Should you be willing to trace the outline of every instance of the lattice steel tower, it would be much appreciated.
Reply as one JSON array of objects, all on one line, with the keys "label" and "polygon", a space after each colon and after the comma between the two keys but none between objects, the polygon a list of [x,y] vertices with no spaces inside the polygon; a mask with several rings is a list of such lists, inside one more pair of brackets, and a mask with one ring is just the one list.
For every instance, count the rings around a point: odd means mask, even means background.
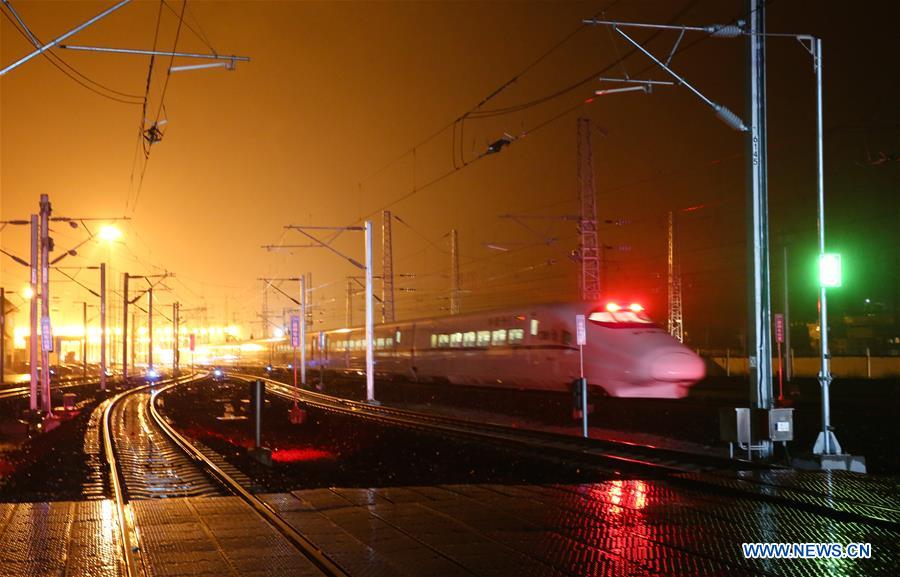
[{"label": "lattice steel tower", "polygon": [[683,317],[680,266],[678,262],[675,247],[675,225],[674,214],[671,210],[668,215],[668,333],[681,342],[683,342]]},{"label": "lattice steel tower", "polygon": [[577,148],[578,162],[578,174],[580,209],[579,231],[581,238],[579,257],[581,268],[581,298],[585,301],[594,301],[599,299],[601,291],[600,274],[600,252],[597,229],[597,215],[594,182],[590,119],[580,118],[578,122],[578,144]]},{"label": "lattice steel tower", "polygon": [[382,323],[391,322],[395,321],[394,290],[394,277],[392,259],[391,211],[384,209],[382,223],[382,255],[383,259],[382,266]]}]

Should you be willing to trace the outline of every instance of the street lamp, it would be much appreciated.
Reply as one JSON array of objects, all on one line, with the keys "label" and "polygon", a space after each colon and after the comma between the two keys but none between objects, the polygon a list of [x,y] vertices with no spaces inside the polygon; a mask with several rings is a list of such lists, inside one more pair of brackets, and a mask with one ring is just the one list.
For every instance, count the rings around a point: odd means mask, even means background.
[{"label": "street lamp", "polygon": [[106,242],[114,242],[122,237],[122,233],[116,226],[112,225],[102,225],[99,229],[97,235],[100,239]]}]

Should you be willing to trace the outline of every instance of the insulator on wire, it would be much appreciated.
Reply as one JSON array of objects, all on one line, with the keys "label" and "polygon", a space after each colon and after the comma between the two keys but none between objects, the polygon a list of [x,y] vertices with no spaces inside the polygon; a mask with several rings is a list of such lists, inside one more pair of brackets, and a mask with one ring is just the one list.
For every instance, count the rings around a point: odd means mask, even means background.
[{"label": "insulator on wire", "polygon": [[716,116],[718,117],[729,126],[738,131],[744,132],[748,131],[748,129],[741,119],[734,113],[724,106],[716,104],[713,106]]},{"label": "insulator on wire", "polygon": [[712,35],[717,37],[732,38],[743,35],[745,32],[740,26],[732,24],[727,25],[713,25],[707,26],[703,29]]}]

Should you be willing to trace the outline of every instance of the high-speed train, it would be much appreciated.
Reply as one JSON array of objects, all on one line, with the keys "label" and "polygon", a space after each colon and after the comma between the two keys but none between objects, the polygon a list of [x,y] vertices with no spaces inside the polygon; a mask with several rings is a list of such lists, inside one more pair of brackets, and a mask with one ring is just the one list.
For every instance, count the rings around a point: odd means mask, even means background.
[{"label": "high-speed train", "polygon": [[[376,325],[374,331],[375,371],[379,377],[401,377],[420,382],[447,382],[453,384],[568,391],[572,381],[580,376],[580,348],[576,343],[576,315],[586,315],[586,343],[583,348],[583,371],[591,388],[618,397],[682,398],[688,394],[688,388],[706,375],[702,359],[654,324],[638,304],[622,305],[611,303],[600,309],[585,303],[563,303],[516,307],[498,311],[483,312]],[[362,327],[308,333],[306,346],[308,368],[359,374],[365,370],[365,331]],[[255,346],[230,346],[230,354],[214,355],[210,362],[245,365],[290,364],[293,356],[289,338],[254,342]]]}]

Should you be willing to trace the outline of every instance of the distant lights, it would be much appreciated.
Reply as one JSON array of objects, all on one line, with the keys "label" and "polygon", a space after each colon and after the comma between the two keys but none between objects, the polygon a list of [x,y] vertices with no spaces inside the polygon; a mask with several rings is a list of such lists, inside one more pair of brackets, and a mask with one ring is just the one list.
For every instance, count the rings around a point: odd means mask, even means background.
[{"label": "distant lights", "polygon": [[28,300],[32,299],[34,296],[34,291],[30,285],[25,285],[22,292],[22,297]]}]

